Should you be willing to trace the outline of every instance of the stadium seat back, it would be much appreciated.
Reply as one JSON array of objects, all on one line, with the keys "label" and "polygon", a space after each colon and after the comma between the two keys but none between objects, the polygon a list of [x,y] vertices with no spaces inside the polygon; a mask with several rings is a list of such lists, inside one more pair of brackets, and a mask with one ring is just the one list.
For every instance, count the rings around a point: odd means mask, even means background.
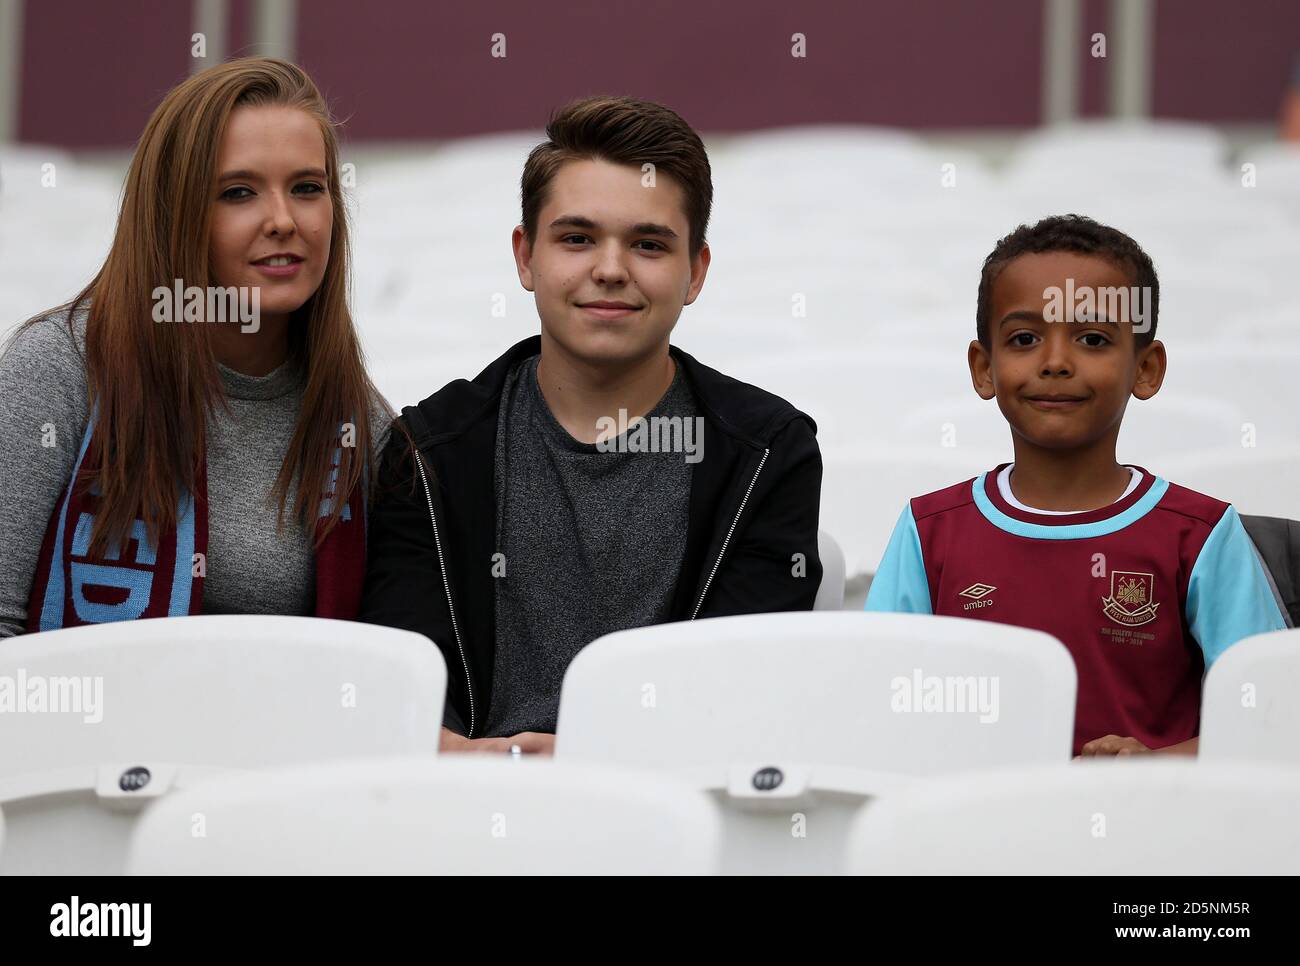
[{"label": "stadium seat back", "polygon": [[1236,764],[1141,757],[1006,770],[918,783],[864,809],[852,830],[847,870],[852,874],[909,875],[1153,875],[1300,874],[1300,825],[1294,819],[1300,803],[1300,771]]},{"label": "stadium seat back", "polygon": [[[716,810],[705,795],[667,776],[533,759],[514,761],[502,756],[455,756],[430,761],[405,759],[317,765],[219,778],[159,802],[144,815],[133,842],[127,871],[138,874],[515,874],[708,874],[717,870],[718,824]],[[205,818],[205,836],[193,835],[195,814]]]},{"label": "stadium seat back", "polygon": [[823,572],[813,608],[818,611],[837,611],[843,608],[845,585],[845,560],[843,552],[839,545],[829,533],[823,530],[818,530],[818,552]]},{"label": "stadium seat back", "polygon": [[8,843],[0,859],[0,872],[102,873],[120,870],[126,835],[143,803],[226,770],[400,754],[436,754],[447,675],[439,649],[420,635],[371,625],[306,618],[230,615],[158,619],[80,627],[15,638],[0,649],[0,682],[11,682],[23,712],[0,714],[0,803],[10,818]]},{"label": "stadium seat back", "polygon": [[1018,763],[1066,761],[1070,757],[1076,672],[1064,645],[1040,632],[977,621],[914,615],[815,612],[729,617],[635,629],[609,635],[584,648],[570,666],[562,687],[556,742],[556,757],[679,772],[714,795],[727,808],[723,869],[730,871],[838,871],[847,824],[860,804],[920,776]]},{"label": "stadium seat back", "polygon": [[1300,628],[1252,636],[1229,647],[1208,670],[1203,687],[1199,756],[1204,761],[1261,761],[1300,765],[1300,636]]}]

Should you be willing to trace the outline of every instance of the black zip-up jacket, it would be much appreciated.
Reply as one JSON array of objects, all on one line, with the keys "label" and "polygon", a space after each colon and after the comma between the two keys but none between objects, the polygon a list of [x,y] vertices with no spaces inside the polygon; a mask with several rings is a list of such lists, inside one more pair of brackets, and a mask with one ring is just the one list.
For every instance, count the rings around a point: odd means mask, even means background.
[{"label": "black zip-up jacket", "polygon": [[[480,737],[488,715],[495,651],[493,563],[496,529],[495,453],[499,404],[511,366],[541,351],[537,335],[514,346],[471,381],[456,380],[415,406],[404,408],[381,462],[376,502],[370,516],[368,564],[360,619],[425,634],[439,645],[449,670],[445,726],[470,737]],[[672,346],[671,353],[686,375],[704,421],[702,459],[693,466],[685,552],[671,608],[672,619],[812,609],[822,574],[817,539],[822,464],[812,419],[779,397],[719,373]],[[402,430],[408,430],[416,446],[415,460]]]}]

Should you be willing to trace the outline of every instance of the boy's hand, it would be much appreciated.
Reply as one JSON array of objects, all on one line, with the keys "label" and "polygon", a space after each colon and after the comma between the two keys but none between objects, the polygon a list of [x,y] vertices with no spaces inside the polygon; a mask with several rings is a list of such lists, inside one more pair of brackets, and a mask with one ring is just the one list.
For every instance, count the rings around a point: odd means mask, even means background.
[{"label": "boy's hand", "polygon": [[1149,753],[1150,749],[1135,738],[1113,735],[1109,735],[1089,741],[1081,747],[1080,757],[1093,757],[1120,756]]},{"label": "boy's hand", "polygon": [[501,737],[469,739],[443,726],[440,733],[439,751],[443,753],[469,752],[510,754],[513,746],[518,746],[522,754],[553,755],[555,735],[551,734],[531,732],[524,732],[511,737]]}]

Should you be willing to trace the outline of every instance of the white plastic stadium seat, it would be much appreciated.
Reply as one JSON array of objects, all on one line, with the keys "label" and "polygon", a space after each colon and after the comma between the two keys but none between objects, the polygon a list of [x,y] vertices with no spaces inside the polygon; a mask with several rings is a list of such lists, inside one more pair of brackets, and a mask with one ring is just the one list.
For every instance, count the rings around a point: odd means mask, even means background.
[{"label": "white plastic stadium seat", "polygon": [[[957,353],[941,354],[933,360],[918,359],[915,354],[891,347],[868,352],[845,349],[771,353],[765,361],[745,362],[734,371],[737,377],[783,397],[816,420],[818,443],[824,454],[837,453],[847,446],[874,444],[876,450],[887,450],[900,439],[893,417],[919,400],[949,395],[970,381],[965,357]],[[912,442],[940,444],[940,425]],[[860,298],[850,307],[861,329]],[[829,341],[833,334],[825,333],[822,340]],[[938,336],[927,331],[926,339]],[[788,314],[789,295],[785,299]]]},{"label": "white plastic stadium seat", "polygon": [[[0,872],[8,874],[113,874],[121,871],[129,832],[143,804],[221,771],[378,756],[436,754],[447,675],[439,649],[421,635],[366,624],[308,618],[232,615],[143,620],[74,628],[11,639],[0,650],[0,689],[9,683],[26,713],[0,713],[0,802],[8,821],[8,844],[0,860]],[[38,690],[51,696],[44,706],[75,710],[38,712],[33,699]]]},{"label": "white plastic stadium seat", "polygon": [[[714,178],[740,210],[755,211],[747,200],[759,200],[783,214],[824,210],[818,202],[828,201],[835,206],[827,214],[862,206],[862,195],[938,193],[940,155],[914,134],[897,129],[842,125],[822,125],[769,130],[734,136],[717,156]],[[784,184],[788,190],[772,190]]]},{"label": "white plastic stadium seat", "polygon": [[1073,663],[1065,647],[1049,635],[1021,628],[943,617],[845,612],[815,612],[728,617],[634,629],[605,636],[582,650],[569,667],[562,688],[556,739],[556,758],[653,768],[682,774],[726,805],[723,869],[728,872],[839,871],[848,821],[863,802],[920,776],[1010,764],[1066,761],[1071,751],[1076,681]]},{"label": "white plastic stadium seat", "polygon": [[1222,177],[1221,165],[1226,153],[1226,141],[1212,126],[1170,121],[1087,121],[1038,129],[1021,138],[1003,176],[1012,184],[1040,181],[1063,186],[1075,183],[1130,186],[1136,191],[1153,184],[1167,189],[1212,182]]},{"label": "white plastic stadium seat", "polygon": [[[1266,344],[1245,340],[1248,335],[1254,337],[1254,318],[1248,322],[1229,327],[1235,337],[1179,349],[1161,390],[1152,403],[1157,412],[1166,393],[1185,396],[1196,394],[1230,403],[1256,428],[1260,446],[1296,439],[1298,431],[1295,414],[1300,408],[1300,383],[1293,377],[1300,368],[1300,344]],[[1300,264],[1300,246],[1296,246],[1295,264]],[[1239,436],[1230,443],[1240,447]]]},{"label": "white plastic stadium seat", "polygon": [[825,452],[819,522],[842,541],[848,577],[875,572],[904,506],[914,497],[972,478],[1007,458],[1005,445],[1001,450],[964,444],[951,448],[942,448],[937,425],[929,445],[882,448],[876,452],[850,451]]},{"label": "white plastic stadium seat", "polygon": [[1268,761],[1300,766],[1300,647],[1300,628],[1252,636],[1235,643],[1213,663],[1206,677],[1203,689],[1199,756],[1203,760]]},{"label": "white plastic stadium seat", "polygon": [[1213,452],[1201,451],[1171,457],[1161,462],[1161,475],[1187,487],[1233,504],[1239,513],[1300,519],[1300,488],[1296,484],[1296,467],[1300,465],[1300,443],[1273,440],[1261,430],[1257,445],[1253,447],[1226,447]]},{"label": "white plastic stadium seat", "polygon": [[1294,875],[1300,872],[1300,825],[1294,818],[1300,806],[1300,770],[1142,756],[992,772],[916,784],[862,811],[853,829],[847,867],[852,874],[1087,875]]},{"label": "white plastic stadium seat", "polygon": [[1237,156],[1238,165],[1233,174],[1241,175],[1240,164],[1250,163],[1255,166],[1256,184],[1254,190],[1266,202],[1288,212],[1294,219],[1300,219],[1300,145],[1293,143],[1267,142],[1242,149]]},{"label": "white plastic stadium seat", "polygon": [[818,552],[823,571],[821,581],[815,598],[814,611],[837,611],[843,608],[845,585],[845,560],[843,552],[833,537],[824,530],[818,530]]},{"label": "white plastic stadium seat", "polygon": [[473,755],[426,760],[399,760],[338,763],[219,778],[160,801],[144,814],[133,842],[127,871],[134,874],[709,874],[716,871],[719,818],[705,795],[665,776],[547,761]]}]

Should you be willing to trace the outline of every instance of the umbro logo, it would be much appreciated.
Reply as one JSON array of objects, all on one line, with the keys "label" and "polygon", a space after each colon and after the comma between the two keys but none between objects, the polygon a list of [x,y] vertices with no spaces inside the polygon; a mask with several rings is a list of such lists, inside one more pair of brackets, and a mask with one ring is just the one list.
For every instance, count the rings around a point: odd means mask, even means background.
[{"label": "umbro logo", "polygon": [[998,588],[981,582],[977,582],[959,592],[959,596],[969,598],[969,601],[963,604],[963,609],[968,611],[974,609],[992,606],[994,602],[990,599],[985,599]]}]

